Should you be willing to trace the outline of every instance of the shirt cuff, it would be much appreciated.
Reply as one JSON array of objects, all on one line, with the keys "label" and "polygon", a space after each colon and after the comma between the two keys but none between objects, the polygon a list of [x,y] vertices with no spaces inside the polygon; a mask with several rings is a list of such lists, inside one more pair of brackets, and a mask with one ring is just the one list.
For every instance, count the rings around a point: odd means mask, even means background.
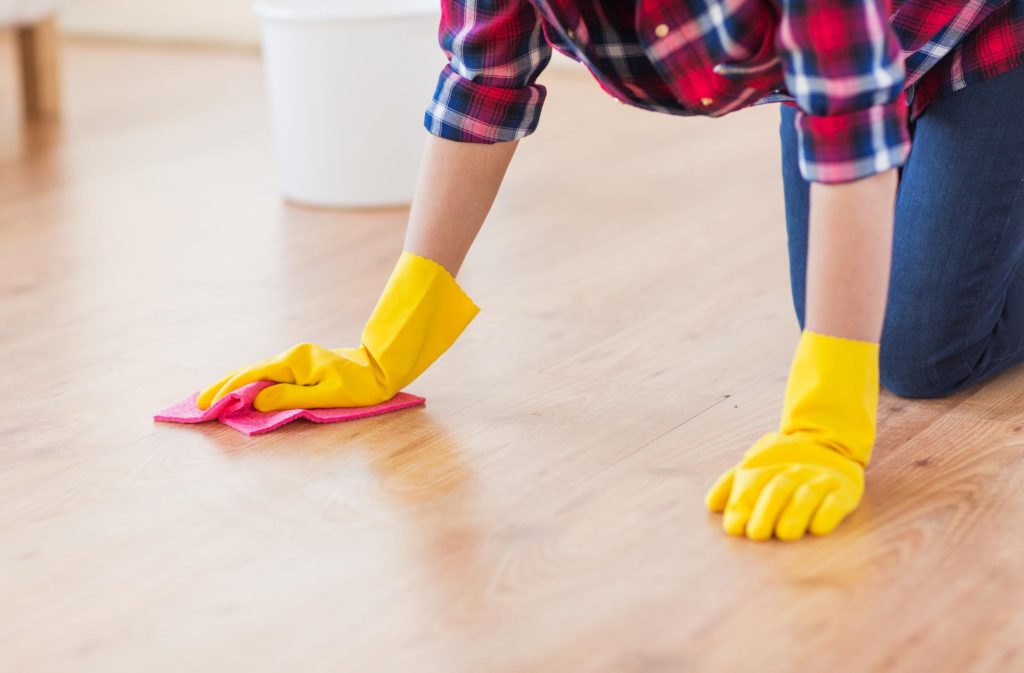
[{"label": "shirt cuff", "polygon": [[799,164],[802,177],[809,182],[839,183],[857,180],[903,165],[909,155],[911,143],[907,119],[908,115],[905,93],[901,92],[898,98],[894,101],[847,113],[832,115],[813,115],[800,111],[796,117],[796,128],[799,140]]},{"label": "shirt cuff", "polygon": [[533,84],[520,88],[505,88],[481,83],[464,77],[455,71],[450,64],[445,66],[439,78],[432,100],[424,115],[424,127],[434,135],[461,142],[490,143],[517,140],[529,135],[536,129],[546,92],[545,86]]}]

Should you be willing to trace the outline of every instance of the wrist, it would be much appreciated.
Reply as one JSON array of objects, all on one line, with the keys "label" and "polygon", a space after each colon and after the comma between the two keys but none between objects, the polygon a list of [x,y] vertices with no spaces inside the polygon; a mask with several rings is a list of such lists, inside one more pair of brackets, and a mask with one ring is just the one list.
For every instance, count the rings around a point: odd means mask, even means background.
[{"label": "wrist", "polygon": [[802,435],[810,437],[840,454],[865,466],[869,461],[875,438],[878,390],[878,367],[879,347],[877,343],[820,334],[804,329],[795,353],[787,385],[780,429],[783,435]]}]

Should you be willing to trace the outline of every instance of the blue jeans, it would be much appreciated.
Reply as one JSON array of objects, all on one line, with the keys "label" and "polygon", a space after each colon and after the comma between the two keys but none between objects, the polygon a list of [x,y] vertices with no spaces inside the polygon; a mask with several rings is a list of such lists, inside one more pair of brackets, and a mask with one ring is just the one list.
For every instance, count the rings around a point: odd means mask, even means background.
[{"label": "blue jeans", "polygon": [[[1024,360],[1024,66],[974,84],[933,103],[911,127],[913,146],[907,163],[901,168],[896,203],[891,282],[881,343],[880,372],[881,384],[900,397],[941,397],[990,378]],[[799,173],[793,108],[783,104],[780,128],[792,295],[798,319],[803,328],[808,229],[809,185]]]}]

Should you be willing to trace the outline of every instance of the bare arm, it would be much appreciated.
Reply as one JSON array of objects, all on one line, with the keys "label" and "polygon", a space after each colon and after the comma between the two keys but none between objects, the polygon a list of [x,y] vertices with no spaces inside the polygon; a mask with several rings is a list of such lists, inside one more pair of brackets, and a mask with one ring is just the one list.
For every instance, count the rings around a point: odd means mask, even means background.
[{"label": "bare arm", "polygon": [[429,135],[416,188],[404,245],[406,250],[435,261],[455,276],[492,205],[518,143],[514,141],[486,144],[457,142]]},{"label": "bare arm", "polygon": [[895,193],[898,171],[892,169],[863,179],[841,184],[812,183],[806,292],[806,328],[814,332],[864,341],[879,342],[884,317],[890,273]]}]

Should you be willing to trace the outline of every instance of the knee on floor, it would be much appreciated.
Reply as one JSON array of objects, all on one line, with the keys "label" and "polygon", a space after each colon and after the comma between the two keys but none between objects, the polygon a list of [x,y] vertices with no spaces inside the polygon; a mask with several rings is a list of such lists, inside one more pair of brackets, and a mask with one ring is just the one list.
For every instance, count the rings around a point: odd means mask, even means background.
[{"label": "knee on floor", "polygon": [[883,338],[880,353],[880,381],[885,388],[899,397],[917,399],[940,398],[953,393],[961,387],[961,383],[965,378],[963,361],[957,353],[951,356],[923,343],[912,343],[904,341],[894,343]]}]

